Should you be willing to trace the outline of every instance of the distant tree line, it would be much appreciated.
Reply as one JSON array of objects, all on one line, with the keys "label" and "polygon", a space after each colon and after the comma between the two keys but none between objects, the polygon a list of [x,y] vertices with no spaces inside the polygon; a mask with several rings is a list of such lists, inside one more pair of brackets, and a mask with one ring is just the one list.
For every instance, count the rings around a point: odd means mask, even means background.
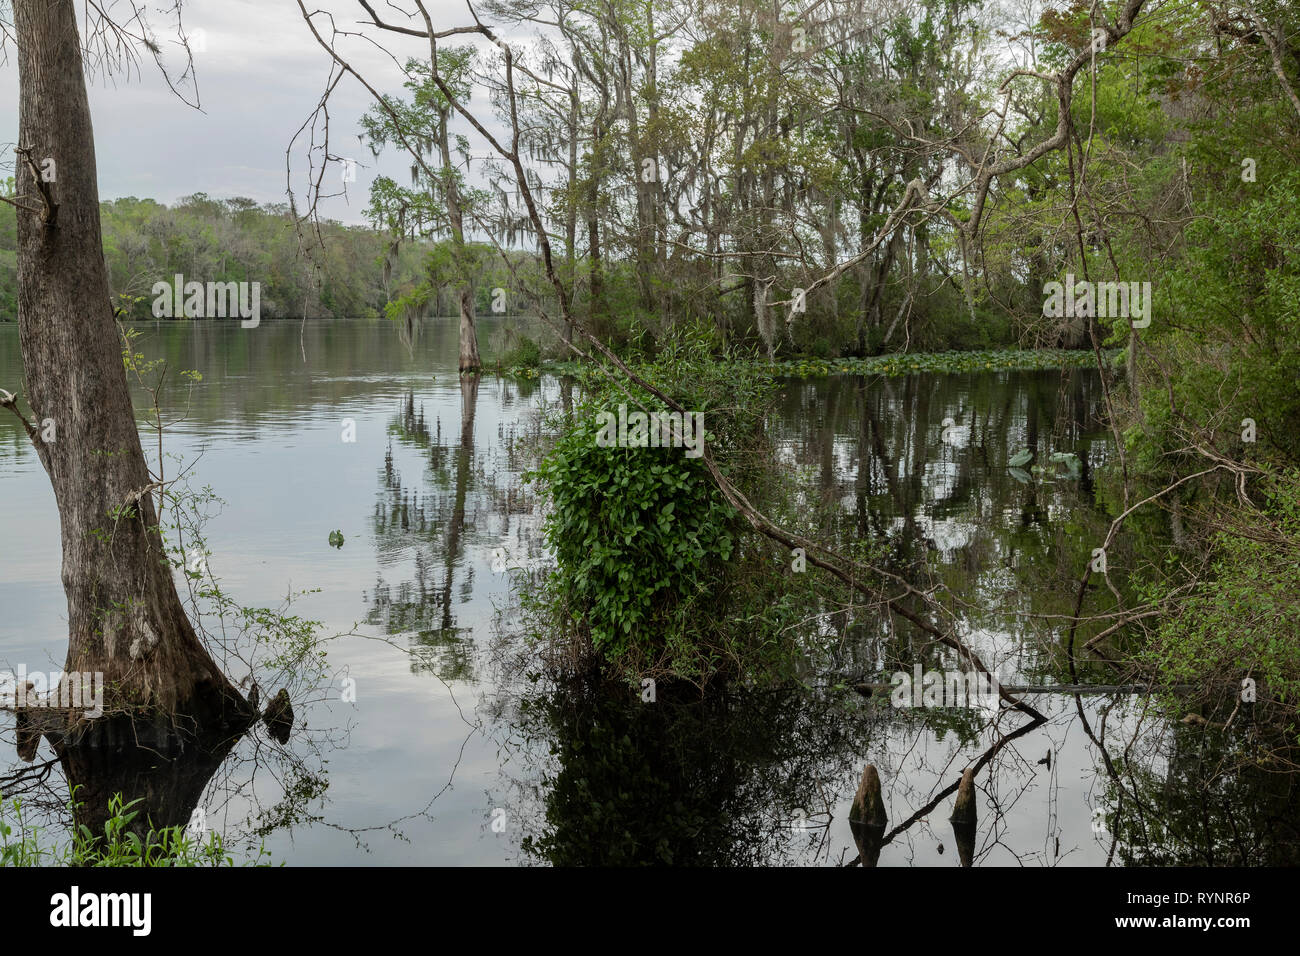
[{"label": "distant tree line", "polygon": [[[260,204],[249,198],[216,199],[197,192],[170,207],[151,199],[129,197],[101,203],[104,252],[115,305],[137,320],[153,318],[153,285],[160,281],[172,282],[177,273],[202,282],[258,282],[261,286],[260,306],[263,318],[307,317],[311,319],[377,316],[383,312],[391,299],[422,276],[432,244],[412,244],[393,250],[389,237],[370,229],[331,221],[321,223],[322,243],[301,241],[288,204]],[[17,313],[17,291],[15,207],[0,206],[0,321],[15,321]]]}]

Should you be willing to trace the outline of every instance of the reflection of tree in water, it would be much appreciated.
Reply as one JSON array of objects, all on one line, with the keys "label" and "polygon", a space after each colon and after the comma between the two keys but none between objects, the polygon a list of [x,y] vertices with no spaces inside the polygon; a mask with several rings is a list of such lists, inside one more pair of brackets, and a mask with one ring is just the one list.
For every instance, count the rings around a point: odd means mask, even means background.
[{"label": "reflection of tree in water", "polygon": [[[1101,389],[1094,372],[1067,370],[1063,372],[919,375],[898,379],[833,378],[818,383],[791,382],[773,425],[783,454],[803,468],[819,498],[809,501],[817,534],[844,547],[867,540],[918,589],[942,584],[960,603],[959,614],[966,625],[1005,635],[1016,643],[1020,671],[1030,674],[1058,666],[1059,621],[1043,625],[1031,615],[1069,615],[1076,581],[1096,537],[1099,541],[1111,517],[1092,499],[1092,470],[1107,459],[1107,434],[1096,418]],[[1008,458],[1025,447],[1044,465],[1055,450],[1078,453],[1082,469],[1077,481],[1042,473],[1023,483],[1008,467]],[[851,632],[862,621],[848,614],[841,629],[847,638],[874,641],[880,630],[869,625],[856,635]],[[918,649],[907,645],[896,648],[901,662],[915,661]],[[943,421],[955,420],[959,440],[946,438]],[[872,648],[858,656],[871,659]]]},{"label": "reflection of tree in water", "polygon": [[[866,843],[872,866],[882,843],[908,860],[916,843],[954,847],[953,864],[973,865],[1009,854],[1023,865],[1050,865],[1071,854],[1050,817],[1044,846],[1009,845],[1005,835],[1022,799],[1048,778],[1051,795],[1060,784],[1022,752],[1041,753],[1043,723],[1004,712],[998,733],[989,733],[969,711],[846,707],[843,695],[810,692],[807,688],[709,690],[658,688],[655,703],[642,702],[634,690],[579,676],[546,693],[522,695],[514,705],[502,701],[508,722],[523,741],[525,780],[513,781],[520,803],[511,813],[528,834],[521,844],[527,858],[555,865],[744,865],[856,863],[850,839],[862,848],[864,832],[839,815],[825,828],[829,810],[853,794],[865,763],[877,763],[894,817]],[[1206,749],[1206,738],[1177,726],[1178,751],[1164,775],[1148,769],[1159,761],[1135,761],[1123,771],[1126,789],[1115,861],[1130,865],[1293,865],[1300,857],[1296,786],[1288,776],[1249,767],[1223,777],[1222,750]],[[967,827],[949,822],[963,769],[971,767],[993,813]],[[955,751],[936,746],[943,764],[917,763],[917,746],[923,737],[939,742],[952,731],[963,745]],[[1078,733],[1077,716],[1061,714],[1069,735]],[[801,817],[812,825],[802,834],[796,828]]]},{"label": "reflection of tree in water", "polygon": [[[970,711],[945,710],[867,715],[846,711],[820,690],[694,692],[676,696],[660,686],[656,704],[642,703],[633,691],[582,680],[564,680],[553,693],[526,697],[511,719],[535,752],[550,750],[551,763],[531,767],[535,782],[518,782],[529,856],[557,864],[610,863],[743,864],[817,860],[790,837],[790,814],[800,807],[811,815],[854,791],[864,762],[879,761],[886,791],[901,811],[883,834],[886,845],[923,836],[955,838],[962,863],[978,862],[996,851],[1049,866],[1062,858],[1060,830],[1049,812],[1043,849],[1005,846],[1006,818],[1044,772],[1044,722],[1005,713],[996,733]],[[941,579],[961,600],[963,621],[1008,635],[1020,674],[1064,678],[1056,647],[1083,561],[1111,518],[1093,498],[1094,471],[1111,453],[1095,414],[1100,390],[1093,375],[1072,371],[1060,374],[918,377],[867,389],[848,380],[791,385],[778,423],[783,452],[806,470],[808,512],[819,533],[841,542],[864,538],[887,543],[892,566],[920,587]],[[1145,802],[1144,834],[1119,849],[1124,862],[1240,862],[1242,846],[1261,845],[1268,860],[1291,860],[1296,842],[1291,784],[1256,770],[1234,773],[1228,785],[1198,765],[1194,774],[1177,761],[1163,778],[1138,766],[1133,758],[1126,815]],[[827,615],[843,639],[829,661],[836,673],[861,677],[921,661],[927,669],[962,669],[934,644],[861,608]],[[978,769],[978,787],[994,800],[994,817],[968,830],[950,829],[946,817],[966,766]],[[1008,470],[1007,459],[1025,447],[1043,464],[1054,450],[1078,454],[1079,475],[1038,474],[1027,483]],[[907,758],[921,738],[941,743],[950,732],[960,745],[933,767]],[[950,415],[966,429],[960,445],[942,441],[939,424]],[[1220,802],[1212,812],[1198,794],[1209,792]],[[1105,610],[1109,597],[1100,594],[1091,606]],[[538,792],[543,806],[527,806]]]},{"label": "reflection of tree in water", "polygon": [[381,555],[391,557],[413,550],[414,576],[393,588],[380,577],[369,597],[370,608],[365,621],[391,635],[414,634],[412,669],[433,671],[444,680],[473,680],[473,645],[470,629],[457,626],[452,596],[457,568],[462,569],[461,597],[468,600],[473,584],[473,564],[464,560],[462,541],[466,526],[466,504],[475,479],[483,477],[475,471],[474,430],[479,378],[467,375],[460,380],[462,414],[459,441],[452,449],[442,444],[442,422],[437,420],[431,433],[422,406],[417,407],[411,391],[389,426],[390,439],[423,452],[429,484],[437,490],[432,497],[405,486],[394,463],[392,445],[387,451],[382,475],[383,487],[375,507],[374,526]]},{"label": "reflection of tree in water", "polygon": [[[1300,782],[1292,771],[1255,760],[1270,749],[1248,717],[1239,717],[1232,728],[1222,729],[1173,723],[1165,727],[1151,727],[1151,718],[1140,720],[1131,738],[1147,759],[1111,760],[1113,775],[1105,777],[1099,805],[1106,811],[1105,841],[1111,858],[1132,866],[1295,866],[1300,864]],[[1132,751],[1129,739],[1106,742],[1111,753]],[[1272,741],[1273,745],[1289,746],[1291,741]]]},{"label": "reflection of tree in water", "polygon": [[[227,727],[196,735],[175,738],[176,747],[168,752],[131,745],[127,739],[112,739],[119,734],[135,732],[129,720],[109,716],[90,727],[79,746],[63,749],[57,756],[0,777],[6,799],[22,795],[27,806],[43,804],[47,810],[60,808],[67,798],[60,794],[75,792],[79,805],[71,822],[88,827],[94,834],[103,834],[110,799],[120,792],[128,802],[140,798],[144,811],[136,822],[136,832],[142,836],[147,832],[146,817],[156,829],[187,824],[214,774],[244,734]],[[51,772],[62,770],[62,781]]]},{"label": "reflection of tree in water", "polygon": [[[474,594],[476,569],[471,548],[483,539],[509,535],[513,524],[528,551],[540,548],[533,497],[522,488],[517,476],[533,463],[532,450],[540,439],[542,416],[532,412],[541,388],[537,383],[492,382],[494,404],[503,410],[521,406],[512,423],[499,426],[496,437],[476,435],[476,415],[481,379],[466,375],[459,382],[460,422],[456,437],[445,434],[442,418],[429,419],[413,392],[408,392],[389,425],[390,444],[380,473],[381,487],[374,510],[374,529],[381,565],[410,560],[409,576],[395,585],[385,580],[382,571],[369,595],[366,622],[390,635],[410,635],[414,670],[429,670],[445,680],[473,681],[475,649],[471,628],[459,624],[455,606],[468,602]],[[418,452],[423,468],[416,481],[404,481],[393,446]],[[522,429],[529,429],[528,441],[516,442]]]},{"label": "reflection of tree in water", "polygon": [[[625,685],[609,686],[592,677],[576,677],[549,693],[521,697],[509,720],[534,754],[551,753],[547,767],[530,766],[529,773],[540,777],[544,807],[522,807],[518,811],[529,834],[522,847],[534,859],[556,865],[752,865],[824,853],[827,803],[855,778],[857,754],[866,752],[874,721],[847,719],[830,698],[789,689],[709,691],[702,699],[697,688],[657,685],[655,702],[645,702]],[[791,826],[804,818],[814,825],[802,833]],[[519,787],[522,793],[537,792],[532,783]]]},{"label": "reflection of tree in water", "polygon": [[[793,685],[780,690],[713,689],[702,698],[694,687],[676,691],[660,684],[655,703],[644,703],[627,686],[608,686],[589,676],[556,678],[553,693],[526,695],[516,706],[503,689],[497,709],[524,738],[526,753],[550,752],[550,766],[531,766],[528,781],[517,781],[528,855],[557,864],[598,863],[754,864],[787,861],[816,862],[822,849],[808,850],[809,839],[792,838],[791,822],[797,812],[824,820],[838,801],[853,794],[865,763],[874,760],[891,771],[919,734],[954,735],[969,750],[982,738],[982,722],[971,711],[898,712],[876,702],[867,710],[846,705],[844,688]],[[790,443],[799,463],[813,466],[821,506],[810,509],[823,534],[842,539],[867,535],[895,541],[893,566],[919,579],[925,575],[928,492],[933,482],[927,466],[932,450],[923,407],[935,399],[931,379],[905,385],[904,409],[890,407],[859,389],[842,389],[806,415],[786,409],[779,427],[810,428],[814,438]],[[829,662],[840,675],[865,676],[892,660],[943,662],[938,647],[882,620],[878,610],[860,608],[831,615],[845,638]],[[808,831],[813,847],[848,846],[847,822],[837,819],[835,839],[818,827]],[[839,479],[853,453],[850,441],[866,437],[866,461],[848,483]],[[961,502],[973,499],[983,477],[982,467],[956,486]],[[901,786],[915,805],[928,797],[910,792],[906,780],[890,779],[886,786]],[[847,443],[840,440],[842,418],[854,419],[855,433]],[[795,386],[796,397],[816,403],[824,395]],[[857,513],[843,513],[837,505],[847,499],[859,502]],[[918,820],[901,821],[890,839],[907,832]],[[992,427],[986,420],[972,431],[981,436]],[[540,792],[545,807],[526,806]],[[888,428],[881,424],[915,421],[923,423]],[[945,771],[936,790],[948,784]]]},{"label": "reflection of tree in water", "polygon": [[[518,803],[510,813],[527,835],[520,845],[529,859],[556,865],[855,865],[862,837],[874,842],[873,866],[881,844],[898,846],[933,839],[959,847],[954,862],[978,862],[994,850],[1005,827],[1002,818],[1035,781],[1033,771],[1017,774],[1014,741],[1042,724],[1005,711],[997,734],[989,734],[970,710],[894,710],[885,700],[865,701],[851,692],[793,684],[757,689],[713,686],[702,696],[696,687],[656,687],[656,701],[644,702],[635,690],[588,674],[555,678],[550,691],[514,694],[502,688],[494,702],[495,719],[519,739],[522,776],[508,781]],[[964,767],[1010,779],[1013,793],[1002,793],[992,818],[958,830],[946,821]],[[897,817],[872,835],[854,827],[839,809],[854,794],[867,763],[878,766]],[[944,766],[917,765],[916,752],[922,738],[941,739],[954,732],[964,747],[947,749]]]},{"label": "reflection of tree in water", "polygon": [[[276,743],[260,723],[246,729],[233,726],[213,726],[154,734],[129,717],[107,716],[89,725],[94,739],[46,759],[42,750],[35,753],[36,761],[0,775],[0,791],[7,800],[21,798],[29,824],[52,834],[85,826],[93,835],[104,835],[110,799],[122,793],[124,803],[140,800],[132,809],[138,813],[126,828],[144,840],[152,828],[187,827],[200,819],[206,829],[196,836],[205,841],[207,829],[222,833],[227,851],[245,850],[253,859],[260,841],[278,830],[321,819],[314,811],[328,786],[322,753],[344,743],[328,730],[295,733],[291,747]],[[152,740],[155,746],[139,746],[142,737]]]}]

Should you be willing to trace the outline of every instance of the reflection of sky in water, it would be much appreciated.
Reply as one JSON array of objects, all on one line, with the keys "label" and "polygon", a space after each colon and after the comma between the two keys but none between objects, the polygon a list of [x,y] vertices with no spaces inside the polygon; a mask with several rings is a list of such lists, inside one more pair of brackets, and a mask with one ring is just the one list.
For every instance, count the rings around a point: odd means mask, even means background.
[{"label": "reflection of sky in water", "polygon": [[[498,611],[510,608],[510,574],[493,570],[493,551],[503,547],[517,565],[542,557],[534,496],[518,479],[532,462],[510,456],[509,441],[535,428],[536,409],[560,401],[556,382],[523,386],[486,376],[478,387],[472,460],[458,473],[462,407],[455,367],[455,322],[429,324],[409,352],[386,323],[265,323],[256,331],[208,322],[149,331],[138,347],[150,357],[163,350],[175,367],[203,371],[186,419],[167,431],[166,452],[194,465],[194,486],[208,485],[227,502],[207,527],[210,567],[239,604],[278,606],[290,590],[319,589],[296,600],[294,612],[325,623],[325,634],[358,632],[329,644],[329,667],[356,680],[357,704],[316,703],[300,714],[313,729],[351,726],[347,746],[328,752],[330,784],[318,823],[275,832],[266,842],[275,857],[297,864],[498,863],[519,859],[520,826],[495,834],[489,826],[494,806],[531,815],[527,830],[542,826],[539,768],[556,766],[500,720],[491,640],[500,633]],[[1025,377],[925,377],[925,421],[914,427],[918,396],[900,379],[868,393],[890,462],[859,463],[861,423],[850,388],[796,382],[786,389],[774,431],[779,457],[806,478],[806,501],[836,502],[850,516],[864,499],[884,533],[915,536],[944,563],[956,566],[967,547],[987,548],[993,559],[968,577],[963,600],[995,602],[1019,587],[1008,532],[1019,526],[1026,489],[1006,475],[1005,458],[1027,442]],[[987,864],[1103,863],[1107,848],[1091,831],[1099,764],[1076,719],[1072,698],[1034,698],[1049,721],[1003,752],[996,775],[981,774],[979,851]],[[59,578],[58,518],[46,477],[10,422],[0,420],[0,664],[61,665],[65,608]],[[831,832],[793,833],[783,842],[796,861],[833,864],[856,856],[845,820],[863,763],[880,768],[891,827],[922,805],[982,749],[920,723],[919,714],[897,712],[865,752],[842,755],[856,769],[818,782],[836,817]],[[957,865],[946,802],[884,849],[881,865]],[[1005,681],[1023,678],[1020,652],[1030,637],[971,621],[967,637]],[[449,607],[413,609],[422,630],[385,633],[395,602],[446,589]],[[1077,506],[1078,487],[1062,482],[1039,488],[1041,519],[1056,522]],[[19,381],[16,327],[0,325],[0,386]],[[409,392],[434,450],[389,432],[401,418]],[[455,555],[445,553],[459,474],[465,492],[464,521]],[[1064,446],[1104,461],[1105,437],[1072,429]],[[1109,716],[1111,733],[1130,727],[1137,704],[1127,701]],[[961,442],[944,442],[941,422],[952,416],[966,429]],[[255,787],[264,806],[275,802],[275,781],[258,776]],[[246,813],[246,798],[235,795],[223,811],[232,824]],[[497,321],[481,319],[484,344],[502,340]],[[1044,454],[1051,439],[1051,421],[1041,422],[1037,441]],[[355,444],[340,441],[344,418],[355,421]],[[385,485],[385,458],[391,447],[394,486]],[[1021,724],[1020,714],[1002,715],[1004,733]],[[336,527],[346,538],[341,550],[326,541]],[[772,826],[784,830],[784,808],[773,808]],[[415,661],[400,649],[425,644]],[[346,828],[375,828],[359,835],[368,853]],[[208,822],[220,826],[223,812],[210,809]],[[1052,769],[1034,763],[1051,749]]]}]

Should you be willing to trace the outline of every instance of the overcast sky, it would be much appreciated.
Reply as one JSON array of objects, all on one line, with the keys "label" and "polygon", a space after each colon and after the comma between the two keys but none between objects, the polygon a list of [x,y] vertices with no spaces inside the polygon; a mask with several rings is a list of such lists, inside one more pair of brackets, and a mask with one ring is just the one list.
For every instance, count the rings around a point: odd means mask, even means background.
[{"label": "overcast sky", "polygon": [[[146,52],[138,75],[88,78],[101,199],[135,196],[169,204],[198,190],[217,198],[244,196],[263,202],[286,202],[285,148],[319,100],[329,73],[329,57],[312,36],[294,0],[184,0],[184,22],[187,33],[201,37],[203,48],[194,52],[201,112],[188,106],[171,92]],[[358,168],[356,182],[348,185],[348,200],[333,199],[321,211],[344,222],[360,222],[375,169],[402,180],[410,166],[398,154],[375,161],[357,141],[358,119],[371,105],[367,92],[347,77],[331,97],[331,151],[353,156],[370,168]],[[12,149],[17,137],[18,73],[14,51],[0,70],[0,135],[5,155],[4,175],[12,175]],[[400,92],[400,80],[389,60],[355,42],[347,48],[349,58],[368,78],[379,77],[387,92]],[[311,0],[307,8],[334,10],[339,28],[354,28],[361,10],[353,0]],[[151,22],[176,72],[183,68],[182,50],[170,21],[160,16]],[[459,25],[468,21],[463,2],[437,0],[428,7],[445,19],[437,27]],[[428,52],[424,40],[385,37],[383,41],[401,57]],[[297,163],[294,192],[303,195],[305,165]],[[383,17],[407,22],[382,4],[376,4]],[[344,188],[337,169],[329,174],[337,190]],[[162,4],[148,3],[151,12]]]}]

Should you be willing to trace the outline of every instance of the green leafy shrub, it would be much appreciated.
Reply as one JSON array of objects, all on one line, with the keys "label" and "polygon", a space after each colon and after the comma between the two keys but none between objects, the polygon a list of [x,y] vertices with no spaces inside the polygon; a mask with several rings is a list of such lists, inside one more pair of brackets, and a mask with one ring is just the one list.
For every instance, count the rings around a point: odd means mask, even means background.
[{"label": "green leafy shrub", "polygon": [[[1210,542],[1210,558],[1203,572],[1197,566],[1186,570],[1197,576],[1189,593],[1179,596],[1137,658],[1154,674],[1171,684],[1194,683],[1205,685],[1204,694],[1191,697],[1193,703],[1215,703],[1215,688],[1236,702],[1242,679],[1249,677],[1259,683],[1259,701],[1282,705],[1293,733],[1296,729],[1296,709],[1300,701],[1300,646],[1294,638],[1300,626],[1300,471],[1292,471],[1267,479],[1263,506],[1274,522],[1270,528],[1235,528],[1218,531]],[[1166,569],[1167,579],[1154,580],[1147,588],[1148,597],[1155,600],[1169,593],[1170,583],[1183,577],[1176,566]]]},{"label": "green leafy shrub", "polygon": [[519,336],[514,347],[503,359],[502,365],[508,368],[535,369],[541,365],[541,346],[537,341],[527,336]]},{"label": "green leafy shrub", "polygon": [[715,488],[701,460],[686,457],[683,448],[636,448],[602,447],[597,444],[599,411],[614,411],[612,404],[591,402],[576,411],[573,420],[531,478],[545,482],[552,506],[544,529],[558,561],[557,584],[583,616],[594,645],[608,657],[621,657],[633,642],[653,642],[690,603],[720,584],[722,567],[731,557],[735,546],[734,513]]}]

